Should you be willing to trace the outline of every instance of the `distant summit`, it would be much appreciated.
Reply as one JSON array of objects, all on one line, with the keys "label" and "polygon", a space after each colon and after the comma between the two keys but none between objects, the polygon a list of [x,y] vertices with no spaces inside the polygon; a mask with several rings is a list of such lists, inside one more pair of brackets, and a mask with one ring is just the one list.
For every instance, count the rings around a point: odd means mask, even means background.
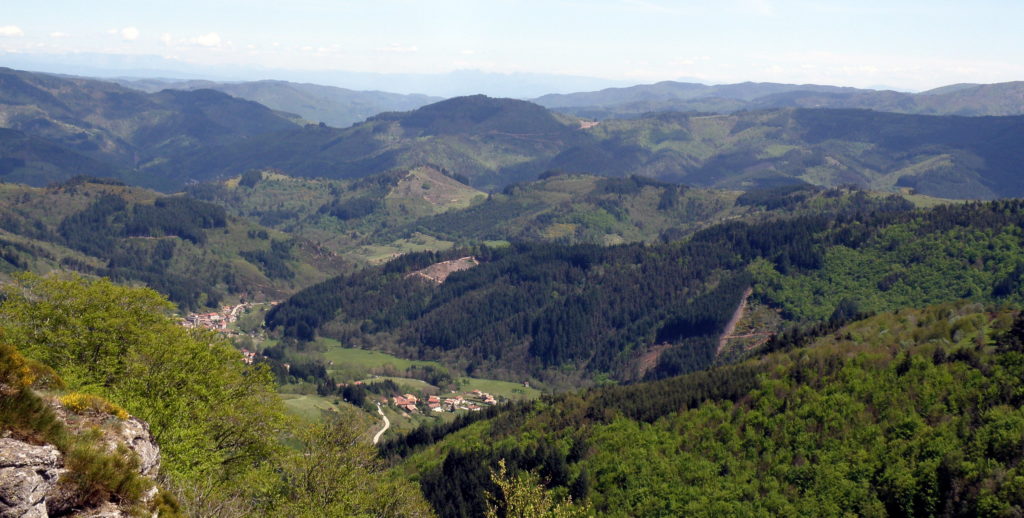
[{"label": "distant summit", "polygon": [[482,95],[476,95],[450,99],[426,106],[406,114],[386,114],[376,117],[377,120],[396,120],[408,131],[416,131],[426,135],[496,132],[536,136],[566,133],[569,128],[564,124],[558,121],[552,113],[539,105],[521,100],[492,98]]},{"label": "distant summit", "polygon": [[295,114],[308,121],[320,122],[337,127],[346,127],[383,112],[412,110],[428,104],[442,100],[442,98],[416,94],[407,95],[376,91],[360,91],[330,86],[274,80],[267,80],[248,82],[217,82],[201,80],[181,81],[154,79],[116,79],[117,84],[152,93],[167,89],[184,90],[212,89],[240,98],[258,102],[272,109]]},{"label": "distant summit", "polygon": [[852,108],[912,114],[982,116],[1024,115],[1024,81],[985,85],[973,84],[951,85],[916,94],[902,92],[807,84],[803,85],[749,82],[723,85],[710,85],[666,81],[654,84],[567,94],[552,94],[533,99],[540,105],[563,112],[585,117],[597,118],[634,117],[645,113],[659,111],[729,113],[743,110],[789,108]]}]

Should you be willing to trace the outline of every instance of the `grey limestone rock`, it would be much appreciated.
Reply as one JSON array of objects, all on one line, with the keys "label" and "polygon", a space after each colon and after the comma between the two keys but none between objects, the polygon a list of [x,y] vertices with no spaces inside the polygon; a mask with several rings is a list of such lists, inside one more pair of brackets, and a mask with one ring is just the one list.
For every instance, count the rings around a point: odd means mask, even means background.
[{"label": "grey limestone rock", "polygon": [[[5,437],[0,439],[0,518],[48,518],[47,503],[62,509],[62,495],[58,480],[66,471],[61,454],[54,445],[35,445],[16,439]],[[154,480],[158,476],[160,465],[160,447],[154,442],[147,423],[134,417],[103,429],[105,443],[112,452],[122,444],[139,456],[139,473]],[[82,518],[110,518],[127,516],[117,505],[108,502],[95,509],[79,510],[74,516]],[[143,497],[143,501],[150,501],[159,490],[155,487]],[[62,410],[57,415],[67,416]]]},{"label": "grey limestone rock", "polygon": [[2,438],[0,442],[0,518],[28,517],[33,518],[47,517],[45,498],[64,471],[61,455],[55,447],[50,445],[38,446],[10,438]]}]

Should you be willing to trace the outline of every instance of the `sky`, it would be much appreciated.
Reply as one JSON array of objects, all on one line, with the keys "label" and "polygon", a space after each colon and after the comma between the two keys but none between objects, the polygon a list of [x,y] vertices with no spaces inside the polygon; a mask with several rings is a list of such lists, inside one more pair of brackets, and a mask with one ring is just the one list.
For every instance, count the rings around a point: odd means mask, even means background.
[{"label": "sky", "polygon": [[638,84],[669,80],[701,81],[709,84],[757,81],[894,88],[913,92],[960,82],[985,83],[1024,80],[1024,0],[835,1],[757,0],[679,1],[645,0],[215,0],[166,2],[86,0],[5,0],[0,13],[0,66],[6,56],[106,55],[154,56],[191,65],[260,69],[269,76],[288,70],[334,70],[396,74],[440,74],[457,70],[585,76]]}]

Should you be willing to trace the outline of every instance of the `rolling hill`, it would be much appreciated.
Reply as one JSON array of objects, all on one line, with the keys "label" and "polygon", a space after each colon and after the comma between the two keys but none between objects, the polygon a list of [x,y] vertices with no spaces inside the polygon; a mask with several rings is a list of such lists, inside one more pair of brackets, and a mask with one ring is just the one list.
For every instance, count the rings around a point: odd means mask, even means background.
[{"label": "rolling hill", "polygon": [[[358,179],[385,171],[430,166],[480,190],[493,191],[549,173],[581,173],[622,177],[637,175],[667,182],[714,188],[751,189],[780,184],[805,183],[827,187],[849,184],[891,192],[903,188],[938,197],[986,199],[1024,195],[1022,116],[978,117],[896,114],[866,110],[787,108],[710,115],[663,112],[632,119],[609,119],[597,124],[554,112],[525,101],[474,96],[450,99],[406,112],[385,112],[346,129],[312,124],[300,127],[264,106],[210,90],[183,91],[165,90],[151,95],[107,83],[5,70],[0,85],[0,122],[13,131],[0,134],[0,171],[12,179],[40,185],[79,174],[105,171],[130,183],[174,192],[195,181],[224,180],[252,170],[277,169],[291,176],[334,179]],[[966,96],[980,88],[993,103],[1014,104],[1014,93],[991,93],[997,86],[947,89],[925,96]],[[786,96],[785,86],[750,84],[719,88],[735,100],[779,90]],[[847,95],[827,87],[814,95]]]},{"label": "rolling hill", "polygon": [[344,130],[314,126],[225,145],[202,148],[171,158],[144,171],[154,181],[182,183],[184,173],[200,179],[235,176],[247,170],[272,167],[297,177],[357,178],[385,170],[429,164],[461,177],[477,188],[489,190],[532,179],[550,171],[618,176],[641,175],[664,181],[707,187],[748,189],[783,183],[809,183],[826,187],[849,184],[880,190],[911,188],[923,194],[953,198],[997,198],[1024,194],[1024,182],[1019,172],[1024,134],[1020,129],[1024,117],[970,117],[908,115],[860,110],[786,109],[719,115],[660,113],[637,119],[608,120],[594,126],[556,115],[528,102],[480,97],[452,99],[405,113],[384,114]]},{"label": "rolling hill", "polygon": [[621,117],[637,117],[649,112],[662,111],[728,113],[744,110],[758,110],[786,108],[868,109],[878,111],[914,114],[979,116],[1024,115],[1024,81],[981,85],[973,84],[951,85],[915,94],[888,90],[874,90],[818,85],[800,85],[769,83],[744,83],[709,86],[697,83],[667,82],[568,94],[552,94],[533,99],[540,105],[577,116],[601,119]]},{"label": "rolling hill", "polygon": [[222,206],[182,196],[168,196],[113,181],[80,177],[42,189],[12,184],[0,184],[0,275],[8,278],[22,269],[37,272],[69,270],[128,283],[141,282],[163,293],[185,310],[219,306],[221,301],[241,297],[266,300],[283,297],[299,288],[318,281],[335,272],[347,271],[349,264],[313,243],[226,214]]},{"label": "rolling hill", "polygon": [[394,473],[417,481],[440,518],[477,516],[498,484],[486,474],[498,471],[499,462],[521,477],[530,472],[552,499],[588,505],[590,516],[843,516],[847,514],[881,516],[1014,514],[1024,508],[1015,480],[1019,477],[1024,424],[1017,390],[1024,330],[1024,319],[1013,312],[960,303],[887,313],[841,326],[831,326],[777,342],[775,351],[738,364],[654,382],[606,387],[552,397],[541,404],[509,407],[489,418],[445,426],[424,427],[380,446],[392,460]]},{"label": "rolling hill", "polygon": [[337,127],[346,127],[383,112],[412,110],[442,100],[442,98],[416,94],[405,95],[378,91],[360,91],[314,84],[272,80],[233,83],[195,80],[191,81],[152,80],[115,80],[119,85],[153,93],[168,89],[190,91],[200,89],[210,89],[226,93],[232,96],[257,102],[275,110],[296,114],[308,121],[320,122]]},{"label": "rolling hill", "polygon": [[[667,376],[711,366],[723,352],[719,338],[735,311],[752,292],[756,303],[776,309],[784,320],[805,323],[842,319],[864,312],[890,311],[912,304],[934,304],[962,299],[1019,304],[1024,298],[1020,277],[1024,251],[1016,236],[1024,219],[1024,205],[1017,201],[939,207],[919,212],[899,197],[873,197],[857,192],[844,195],[828,210],[821,204],[828,196],[803,201],[817,211],[764,220],[726,222],[699,231],[688,239],[664,244],[607,246],[517,243],[507,248],[476,247],[441,253],[410,254],[354,275],[339,276],[300,292],[267,314],[267,326],[290,338],[308,341],[321,334],[355,345],[382,347],[407,357],[438,360],[464,371],[512,380],[531,376],[554,384],[579,383],[601,372],[615,379]],[[453,274],[440,286],[407,275],[434,262],[475,255],[481,265]]]},{"label": "rolling hill", "polygon": [[[148,94],[119,86],[114,83],[25,72],[2,68],[0,72],[0,126],[51,142],[52,154],[76,153],[90,160],[71,159],[87,164],[91,161],[107,164],[108,176],[117,175],[132,182],[132,171],[164,161],[167,156],[192,150],[199,146],[250,138],[295,127],[294,123],[260,104],[235,98],[213,90],[200,90],[192,92],[170,91]],[[42,185],[53,179],[65,179],[83,172],[64,168],[41,179],[32,175],[33,164],[61,165],[61,159],[35,156],[19,157],[12,144],[5,143],[11,158],[23,160],[28,171],[13,171],[16,175],[34,185]],[[14,134],[6,134],[3,141],[20,138]],[[85,165],[91,172],[98,167]],[[39,155],[40,144],[34,147]]]}]

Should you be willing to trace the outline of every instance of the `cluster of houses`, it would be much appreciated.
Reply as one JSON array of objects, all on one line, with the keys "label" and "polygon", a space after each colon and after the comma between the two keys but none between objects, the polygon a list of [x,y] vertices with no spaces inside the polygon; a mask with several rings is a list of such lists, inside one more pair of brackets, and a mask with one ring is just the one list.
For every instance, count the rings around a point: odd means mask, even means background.
[{"label": "cluster of houses", "polygon": [[[473,397],[470,399],[458,394],[443,399],[436,395],[430,395],[425,403],[431,412],[454,412],[459,410],[478,411],[483,409],[482,405],[496,405],[497,401],[495,397],[479,390],[472,390]],[[410,393],[405,395],[392,397],[392,401],[395,406],[411,413],[419,410],[420,399]]]},{"label": "cluster of houses", "polygon": [[245,348],[241,348],[241,352],[243,356],[243,362],[248,365],[252,365],[255,361],[256,357],[256,353]]},{"label": "cluster of houses", "polygon": [[[213,330],[228,333],[228,324],[235,322],[238,318],[239,314],[248,306],[252,306],[252,303],[243,303],[243,304],[223,306],[219,312],[199,313],[192,313],[180,320],[181,324],[187,328],[200,328]],[[278,304],[277,300],[269,303],[272,306]]]},{"label": "cluster of houses", "polygon": [[228,324],[233,321],[230,316],[225,317],[222,313],[216,312],[208,313],[192,313],[182,319],[181,324],[187,328],[198,328],[209,329],[224,332],[228,332]]},{"label": "cluster of houses", "polygon": [[398,407],[406,410],[410,412],[414,412],[417,410],[417,406],[418,398],[411,394],[406,394],[402,396],[397,396],[393,397],[393,403]]}]

